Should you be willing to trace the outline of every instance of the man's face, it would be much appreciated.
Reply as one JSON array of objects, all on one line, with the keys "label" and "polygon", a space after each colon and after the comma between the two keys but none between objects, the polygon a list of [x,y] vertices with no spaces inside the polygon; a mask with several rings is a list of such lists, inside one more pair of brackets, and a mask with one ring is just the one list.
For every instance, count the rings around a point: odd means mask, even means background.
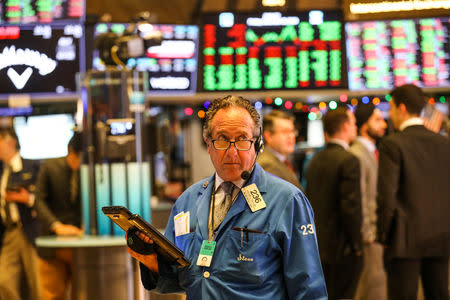
[{"label": "man's face", "polygon": [[271,147],[276,151],[286,156],[290,154],[294,151],[295,146],[296,134],[295,127],[293,121],[286,119],[278,118],[274,120],[274,128],[273,132],[265,132],[265,141],[267,145]]},{"label": "man's face", "polygon": [[5,156],[5,151],[6,147],[5,138],[0,136],[0,160],[3,160]]},{"label": "man's face", "polygon": [[69,151],[68,155],[67,155],[66,159],[68,163],[70,168],[74,171],[76,171],[80,169],[81,163],[81,155],[75,152]]},{"label": "man's face", "polygon": [[347,113],[349,120],[345,123],[348,137],[349,142],[353,142],[356,139],[357,133],[356,119],[353,113],[349,110],[348,109]]},{"label": "man's face", "polygon": [[0,135],[0,160],[7,160],[16,152],[15,147],[16,147],[15,140],[9,136],[1,137]]},{"label": "man's face", "polygon": [[[216,113],[211,122],[212,135],[211,139],[214,140],[220,139],[232,141],[243,140],[254,140],[253,136],[254,128],[254,122],[249,113],[244,108],[238,107],[230,107],[225,109],[221,109]],[[211,140],[207,140],[207,147],[211,160],[218,175],[225,181],[235,181],[241,179],[241,173],[244,171],[250,171],[255,160],[256,154],[253,143],[248,151],[238,151],[233,143],[227,150],[216,150],[213,145]]]},{"label": "man's face", "polygon": [[367,134],[372,138],[376,140],[377,140],[383,137],[385,133],[387,126],[387,125],[379,109],[375,109],[374,111],[368,120],[367,124],[368,126],[367,130]]}]

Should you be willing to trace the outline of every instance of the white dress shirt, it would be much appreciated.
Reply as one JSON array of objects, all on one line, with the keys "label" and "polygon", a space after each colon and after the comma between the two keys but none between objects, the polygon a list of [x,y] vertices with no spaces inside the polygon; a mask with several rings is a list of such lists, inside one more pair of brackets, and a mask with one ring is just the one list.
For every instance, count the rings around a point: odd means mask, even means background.
[{"label": "white dress shirt", "polygon": [[419,125],[423,125],[424,123],[422,119],[418,117],[414,117],[409,119],[408,119],[403,122],[399,127],[399,130],[402,131],[406,128],[410,126]]}]

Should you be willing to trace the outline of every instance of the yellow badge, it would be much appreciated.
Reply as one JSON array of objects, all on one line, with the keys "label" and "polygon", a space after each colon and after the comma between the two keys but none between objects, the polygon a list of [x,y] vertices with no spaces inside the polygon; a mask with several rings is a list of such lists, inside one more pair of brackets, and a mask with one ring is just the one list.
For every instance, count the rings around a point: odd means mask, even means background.
[{"label": "yellow badge", "polygon": [[266,204],[261,195],[255,183],[252,184],[247,186],[243,188],[242,189],[243,194],[249,206],[252,211],[253,212],[257,211],[266,207]]},{"label": "yellow badge", "polygon": [[32,174],[33,173],[29,172],[24,173],[26,172],[22,173],[22,179],[25,180],[30,180],[32,178]]}]

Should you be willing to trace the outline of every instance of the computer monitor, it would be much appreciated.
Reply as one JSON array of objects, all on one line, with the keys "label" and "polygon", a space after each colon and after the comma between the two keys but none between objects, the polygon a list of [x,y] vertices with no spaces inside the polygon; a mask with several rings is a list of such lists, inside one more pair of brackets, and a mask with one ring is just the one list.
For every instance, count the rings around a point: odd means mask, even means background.
[{"label": "computer monitor", "polygon": [[200,67],[199,86],[204,91],[218,91],[283,90],[337,88],[346,88],[347,84],[346,80],[342,13],[338,11],[311,10],[296,12],[279,12],[241,13],[225,12],[203,15],[202,20]]},{"label": "computer monitor", "polygon": [[422,88],[450,87],[450,17],[429,17],[431,18],[413,19],[365,21],[357,22],[349,22],[345,24],[349,90],[363,90],[390,89],[410,82]]},{"label": "computer monitor", "polygon": [[[195,93],[196,89],[197,71],[197,59],[199,31],[198,26],[192,25],[165,25],[153,24],[151,30],[162,32],[162,38],[161,45],[155,45],[147,48],[143,57],[130,58],[125,62],[127,67],[141,71],[147,71],[149,78],[149,94],[155,94],[178,93]],[[103,33],[112,32],[121,35],[129,28],[130,24],[124,23],[100,23],[95,26],[94,33],[94,38]],[[92,69],[103,71],[106,67],[104,63],[101,59],[98,50],[94,50]]]},{"label": "computer monitor", "polygon": [[85,12],[85,0],[44,1],[39,0],[15,1],[5,0],[0,2],[0,25],[5,24],[11,24],[18,25],[20,24],[43,23],[47,24],[52,23],[79,23],[84,20]]},{"label": "computer monitor", "polygon": [[307,125],[307,143],[308,147],[322,147],[325,143],[325,139],[322,120],[308,120]]},{"label": "computer monitor", "polygon": [[25,116],[15,117],[13,120],[13,125],[17,135],[21,147],[20,151],[21,157],[28,159],[44,159],[57,157],[61,157],[67,155],[67,149],[68,143],[72,136],[75,123],[73,116],[69,114],[55,114],[51,115],[46,115],[23,117]]},{"label": "computer monitor", "polygon": [[31,98],[77,98],[76,74],[85,70],[84,51],[84,30],[81,24],[67,24],[65,25],[32,25],[10,26],[0,26],[0,99],[8,99],[11,95],[22,94],[29,94]]}]

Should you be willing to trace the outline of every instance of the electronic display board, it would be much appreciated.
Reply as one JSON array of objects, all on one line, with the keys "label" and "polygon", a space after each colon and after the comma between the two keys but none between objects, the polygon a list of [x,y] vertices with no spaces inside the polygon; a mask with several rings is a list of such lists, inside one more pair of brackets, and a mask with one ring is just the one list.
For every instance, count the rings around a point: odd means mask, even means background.
[{"label": "electronic display board", "polygon": [[[152,46],[147,49],[144,57],[130,58],[126,63],[127,67],[142,71],[147,71],[149,78],[149,93],[167,92],[171,93],[182,92],[194,93],[196,90],[198,41],[199,31],[198,26],[190,25],[153,25],[152,31],[161,31],[162,35],[162,40],[161,45]],[[110,31],[120,35],[128,28],[129,24],[123,24],[117,23],[111,24],[101,23],[96,25],[94,32],[95,37],[102,33]],[[102,60],[100,59],[98,49],[93,52],[93,69],[100,70],[104,70],[105,66]]]},{"label": "electronic display board", "polygon": [[73,96],[77,93],[76,78],[76,72],[84,71],[83,26],[79,24],[55,25],[41,25],[0,26],[0,97],[4,98],[11,94],[31,94],[31,96],[53,97],[68,96]]},{"label": "electronic display board", "polygon": [[85,4],[85,0],[0,0],[0,24],[14,24],[45,23],[75,23],[79,22],[84,18]]},{"label": "electronic display board", "polygon": [[343,78],[345,64],[342,59],[346,56],[343,52],[344,45],[341,13],[336,11],[315,11],[291,13],[272,12],[254,13],[237,13],[225,12],[217,14],[207,14],[203,16],[201,39],[202,50],[201,59],[201,86],[204,91],[234,90],[312,89],[319,88],[339,88],[346,87],[346,78]]},{"label": "electronic display board", "polygon": [[450,85],[450,38],[449,34],[450,26],[450,18],[432,18],[378,21],[352,22],[345,25],[349,88],[351,90],[380,89],[389,89],[407,83],[413,83],[421,87],[441,87]]}]

